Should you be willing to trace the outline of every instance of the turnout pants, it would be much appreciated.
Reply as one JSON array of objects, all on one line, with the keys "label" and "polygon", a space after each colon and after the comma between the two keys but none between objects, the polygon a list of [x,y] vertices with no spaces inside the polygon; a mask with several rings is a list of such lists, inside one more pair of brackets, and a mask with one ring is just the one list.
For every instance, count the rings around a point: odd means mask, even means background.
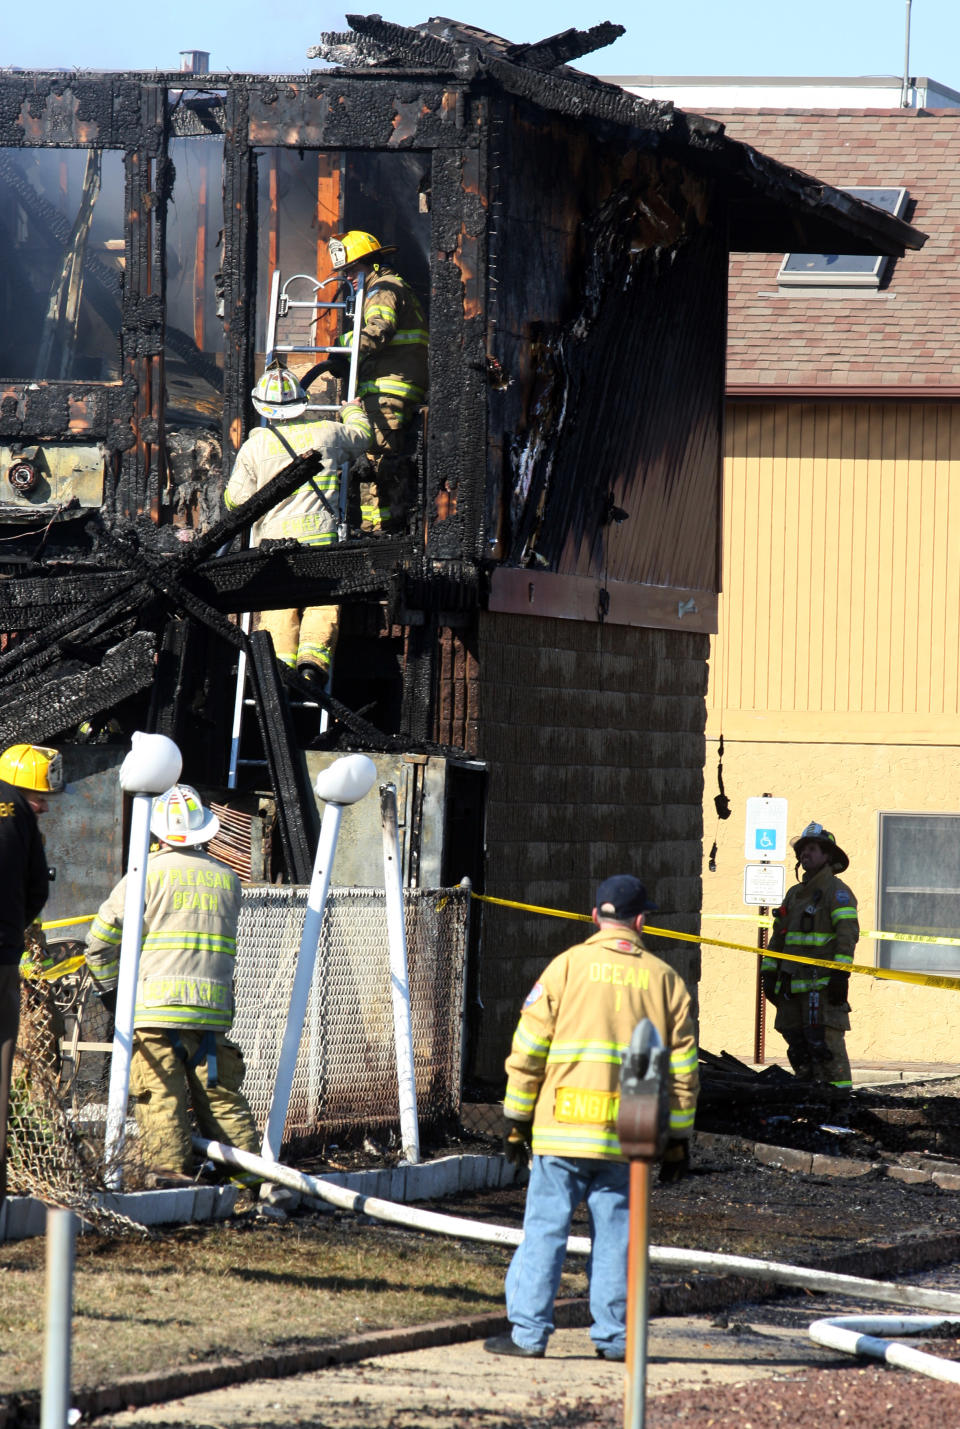
[{"label": "turnout pants", "polygon": [[372,428],[372,446],[366,457],[361,457],[355,469],[348,508],[348,521],[351,527],[367,533],[394,533],[404,531],[412,494],[416,435],[411,423],[420,405],[370,392],[361,399]]},{"label": "turnout pants", "polygon": [[340,609],[336,604],[299,609],[266,611],[259,614],[258,624],[260,629],[267,630],[271,636],[277,661],[290,668],[309,663],[327,670],[331,666],[338,636]]},{"label": "turnout pants", "polygon": [[[821,999],[822,1024],[815,1029],[811,1028],[807,1011],[808,999],[803,995],[787,998],[777,1006],[775,1027],[787,1043],[787,1056],[794,1073],[801,1078],[831,1085],[839,1094],[849,1093],[852,1083],[850,1064],[845,1045],[845,1031],[850,1028],[849,1005],[845,1003],[839,1006],[827,1004]],[[817,1055],[818,1045],[824,1049],[823,1054]]]},{"label": "turnout pants", "polygon": [[[143,1144],[146,1167],[191,1175],[195,1165],[190,1116],[191,1107],[202,1137],[219,1140],[243,1150],[259,1153],[260,1140],[247,1099],[240,1090],[246,1070],[240,1048],[221,1034],[216,1034],[217,1085],[209,1086],[207,1058],[202,1058],[195,1067],[184,1062],[175,1050],[168,1032],[162,1029],[137,1029],[134,1034],[130,1073],[130,1089]],[[179,1039],[189,1059],[196,1053],[204,1032],[177,1028]]]}]

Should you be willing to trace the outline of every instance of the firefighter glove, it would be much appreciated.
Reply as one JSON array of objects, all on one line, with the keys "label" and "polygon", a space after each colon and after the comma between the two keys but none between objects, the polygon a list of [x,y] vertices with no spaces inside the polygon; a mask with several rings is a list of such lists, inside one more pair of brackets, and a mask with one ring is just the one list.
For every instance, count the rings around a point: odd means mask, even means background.
[{"label": "firefighter glove", "polygon": [[529,1165],[532,1136],[532,1123],[505,1117],[503,1139],[504,1155],[508,1162],[522,1169]]},{"label": "firefighter glove", "polygon": [[658,1179],[660,1184],[677,1182],[689,1173],[690,1161],[689,1141],[685,1139],[671,1139],[667,1141],[663,1156]]},{"label": "firefighter glove", "polygon": [[346,378],[349,372],[350,362],[349,354],[331,353],[313,370],[315,376],[326,371],[338,378]]},{"label": "firefighter glove", "polygon": [[775,972],[766,972],[761,975],[761,984],[764,997],[772,1003],[776,1003],[776,989],[778,974]]},{"label": "firefighter glove", "polygon": [[109,989],[97,987],[96,990],[103,1006],[109,1012],[111,1016],[115,1017],[116,1013],[117,999],[117,990],[115,987]]},{"label": "firefighter glove", "polygon": [[834,1006],[843,1005],[847,1000],[850,974],[837,972],[829,975],[827,990],[827,1001]]}]

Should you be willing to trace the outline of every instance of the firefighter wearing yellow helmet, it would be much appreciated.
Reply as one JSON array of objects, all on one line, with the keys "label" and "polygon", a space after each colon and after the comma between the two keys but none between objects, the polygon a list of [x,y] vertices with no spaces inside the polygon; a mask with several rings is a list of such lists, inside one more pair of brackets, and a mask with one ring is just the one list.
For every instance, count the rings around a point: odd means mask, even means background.
[{"label": "firefighter wearing yellow helmet", "polygon": [[20,1005],[20,964],[24,949],[26,928],[38,917],[47,900],[49,885],[48,864],[36,816],[46,811],[49,796],[57,794],[62,786],[61,757],[56,749],[22,743],[8,747],[0,757],[0,868],[5,892],[0,907],[0,1205],[6,1195],[6,1137],[12,1067],[19,1027]]},{"label": "firefighter wearing yellow helmet", "polygon": [[[280,500],[251,528],[251,541],[256,546],[264,539],[292,539],[311,548],[327,547],[336,541],[339,512],[341,467],[360,458],[370,445],[371,429],[367,414],[358,402],[342,405],[338,420],[319,420],[308,409],[308,397],[296,375],[276,363],[266,369],[251,393],[253,406],[269,423],[253,429],[239,451],[223,498],[226,509],[231,512],[263,488],[295,458],[315,449],[324,459],[318,474]],[[259,627],[270,631],[277,660],[287,668],[295,669],[309,684],[320,687],[327,683],[339,629],[339,608],[336,604],[260,612]]]},{"label": "firefighter wearing yellow helmet", "polygon": [[[414,440],[410,423],[428,396],[428,329],[423,309],[412,288],[386,258],[397,251],[366,231],[352,230],[329,239],[328,248],[333,269],[355,283],[361,272],[364,276],[363,310],[360,316],[358,394],[370,419],[373,435],[370,457],[375,472],[372,480],[360,483],[358,516],[361,529],[373,533],[402,530],[410,497]],[[344,358],[334,357],[321,366],[345,376]],[[344,347],[351,344],[354,332],[348,330],[339,340]]]},{"label": "firefighter wearing yellow helmet", "polygon": [[[155,799],[150,828],[160,845],[148,857],[141,954],[136,992],[130,1086],[148,1168],[158,1184],[187,1179],[194,1169],[190,1107],[203,1136],[224,1141],[247,1151],[258,1151],[259,1140],[249,1105],[241,1089],[245,1068],[240,1048],[227,1036],[234,1019],[234,974],[241,891],[238,875],[204,848],[219,830],[219,821],[191,785],[177,784]],[[115,1005],[126,894],[125,877],[100,907],[87,937],[86,961],[108,1008]]]},{"label": "firefighter wearing yellow helmet", "polygon": [[[810,822],[793,842],[798,869],[804,869],[801,881],[788,890],[783,905],[775,911],[768,955],[760,963],[764,995],[777,1007],[775,1026],[785,1039],[789,1062],[797,1077],[826,1085],[834,1105],[843,1108],[851,1092],[851,1072],[843,1035],[851,1027],[847,996],[851,966],[859,934],[856,896],[838,875],[846,870],[850,861],[832,833],[817,822]],[[833,962],[834,971],[806,963],[779,961],[774,955],[781,952]]]}]

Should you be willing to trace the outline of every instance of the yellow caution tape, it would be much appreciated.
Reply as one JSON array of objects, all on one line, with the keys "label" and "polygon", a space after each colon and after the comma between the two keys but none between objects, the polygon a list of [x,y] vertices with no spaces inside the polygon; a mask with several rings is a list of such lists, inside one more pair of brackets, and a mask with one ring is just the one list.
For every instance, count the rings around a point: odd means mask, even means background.
[{"label": "yellow caution tape", "polygon": [[[846,964],[794,954],[774,953],[768,949],[645,925],[644,931],[650,935],[747,952],[760,957],[774,957],[779,961],[786,961],[823,967],[832,972],[852,972],[884,980],[896,981],[914,985],[960,991],[960,977],[903,971],[856,964]],[[579,921],[593,922],[591,915],[565,912],[473,893],[475,899],[503,906]],[[915,940],[903,935],[885,935],[911,941]],[[930,940],[951,942],[955,940]]]},{"label": "yellow caution tape", "polygon": [[[917,933],[889,932],[877,930],[861,930],[860,937],[886,941],[960,947],[960,938],[955,938]],[[773,927],[773,917],[762,917],[746,914],[709,913],[703,912],[700,918],[710,920],[729,920],[750,922],[767,927]]]},{"label": "yellow caution tape", "polygon": [[80,915],[75,917],[56,920],[41,923],[41,927],[44,931],[57,928],[74,926],[82,923],[93,922],[95,915]]}]

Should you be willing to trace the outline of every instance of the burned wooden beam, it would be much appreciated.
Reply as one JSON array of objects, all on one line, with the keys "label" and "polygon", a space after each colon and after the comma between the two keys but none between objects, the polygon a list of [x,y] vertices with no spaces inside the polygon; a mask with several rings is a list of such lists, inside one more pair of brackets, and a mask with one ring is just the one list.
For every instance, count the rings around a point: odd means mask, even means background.
[{"label": "burned wooden beam", "polygon": [[86,670],[51,674],[50,678],[36,682],[24,693],[11,692],[4,700],[0,721],[0,739],[5,744],[22,741],[48,743],[80,723],[112,709],[119,703],[147,688],[154,678],[156,641],[151,631],[138,631],[107,650],[100,664]]},{"label": "burned wooden beam", "polygon": [[266,631],[255,631],[249,638],[251,673],[257,715],[267,763],[277,805],[278,821],[288,874],[292,882],[307,885],[311,882],[314,855],[319,835],[319,814],[302,753],[298,748],[291,722],[287,702],[283,695],[271,638]]}]

